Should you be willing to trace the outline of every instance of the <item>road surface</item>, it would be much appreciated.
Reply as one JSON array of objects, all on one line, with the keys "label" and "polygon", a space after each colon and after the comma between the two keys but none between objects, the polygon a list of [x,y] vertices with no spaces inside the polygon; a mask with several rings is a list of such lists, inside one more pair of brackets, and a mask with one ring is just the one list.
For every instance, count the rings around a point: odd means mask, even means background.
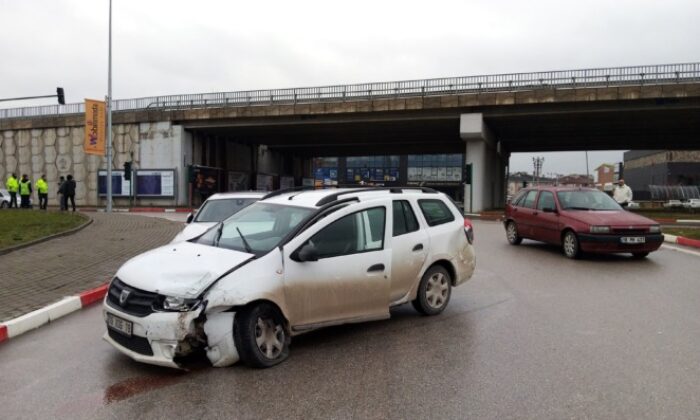
[{"label": "road surface", "polygon": [[100,338],[105,329],[99,305],[63,318],[55,323],[0,345],[0,403],[3,418],[256,418],[528,418],[533,419],[600,418],[630,419],[697,418],[700,408],[700,260],[698,256],[663,248],[642,262],[619,256],[569,261],[556,248],[527,241],[520,246],[509,246],[498,222],[476,222],[477,270],[472,280],[454,291],[450,304],[442,316],[420,317],[408,304],[393,311],[392,320],[326,329],[295,338],[288,361],[268,370],[253,370],[243,366],[219,369],[195,362],[187,373],[139,364],[119,354]]}]

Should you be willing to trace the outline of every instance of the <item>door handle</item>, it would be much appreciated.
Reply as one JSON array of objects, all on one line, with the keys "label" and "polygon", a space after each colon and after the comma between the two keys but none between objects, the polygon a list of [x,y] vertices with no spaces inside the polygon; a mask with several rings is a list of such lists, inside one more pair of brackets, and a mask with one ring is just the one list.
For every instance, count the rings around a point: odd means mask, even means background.
[{"label": "door handle", "polygon": [[367,271],[368,273],[371,272],[375,272],[380,271],[378,272],[384,271],[385,267],[384,264],[379,263],[381,264],[376,264],[369,267]]},{"label": "door handle", "polygon": [[418,251],[423,250],[423,245],[424,244],[420,243],[414,246],[412,251]]}]

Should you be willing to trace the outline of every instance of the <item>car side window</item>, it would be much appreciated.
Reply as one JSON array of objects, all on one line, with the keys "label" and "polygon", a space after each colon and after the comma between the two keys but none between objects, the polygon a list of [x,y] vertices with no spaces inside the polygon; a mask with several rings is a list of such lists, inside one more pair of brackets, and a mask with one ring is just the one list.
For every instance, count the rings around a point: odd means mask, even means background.
[{"label": "car side window", "polygon": [[512,205],[516,206],[520,206],[523,199],[526,196],[527,192],[527,191],[522,190],[524,191],[519,192],[517,196],[512,200]]},{"label": "car side window", "polygon": [[529,191],[520,205],[522,207],[530,208],[534,208],[537,194],[537,190],[533,190]]},{"label": "car side window", "polygon": [[398,236],[418,230],[419,228],[418,222],[409,202],[404,200],[395,200],[393,203],[393,237]]},{"label": "car side window", "polygon": [[383,249],[384,230],[386,217],[385,207],[378,207],[347,215],[333,222],[315,234],[309,241],[316,248],[319,259]]},{"label": "car side window", "polygon": [[555,208],[555,206],[554,197],[552,193],[547,191],[542,191],[540,195],[537,207],[538,210],[542,210],[546,208],[551,208],[551,209]]},{"label": "car side window", "polygon": [[455,220],[453,213],[449,209],[441,200],[433,199],[427,200],[419,200],[418,202],[422,212],[429,226],[434,226],[450,222]]}]

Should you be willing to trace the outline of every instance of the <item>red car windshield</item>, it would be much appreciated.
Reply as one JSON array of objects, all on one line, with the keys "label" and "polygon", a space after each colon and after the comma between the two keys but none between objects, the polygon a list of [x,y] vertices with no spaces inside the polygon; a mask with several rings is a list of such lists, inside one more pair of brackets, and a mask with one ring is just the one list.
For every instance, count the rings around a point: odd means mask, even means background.
[{"label": "red car windshield", "polygon": [[557,196],[562,209],[567,210],[605,210],[609,211],[622,210],[622,208],[609,196],[603,192],[591,190],[572,190],[570,191],[561,191],[557,192]]}]

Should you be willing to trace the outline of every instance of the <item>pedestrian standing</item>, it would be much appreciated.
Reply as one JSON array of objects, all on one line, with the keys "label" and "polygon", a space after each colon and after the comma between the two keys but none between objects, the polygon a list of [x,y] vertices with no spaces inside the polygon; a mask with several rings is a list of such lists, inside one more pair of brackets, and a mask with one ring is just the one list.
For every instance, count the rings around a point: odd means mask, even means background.
[{"label": "pedestrian standing", "polygon": [[30,209],[30,199],[32,192],[32,186],[31,182],[26,174],[23,174],[20,182],[19,183],[19,192],[21,200],[21,208]]},{"label": "pedestrian standing", "polygon": [[615,201],[623,207],[627,207],[630,202],[632,201],[633,195],[631,188],[625,184],[624,179],[620,179],[613,193],[613,197]]},{"label": "pedestrian standing", "polygon": [[63,186],[65,182],[65,178],[64,176],[60,176],[58,184],[57,194],[58,196],[59,206],[61,211],[66,210],[67,207],[65,195],[63,192]]},{"label": "pedestrian standing", "polygon": [[10,195],[10,201],[9,208],[13,207],[18,208],[17,198],[17,194],[19,187],[19,183],[15,173],[12,173],[6,182],[6,187]]},{"label": "pedestrian standing", "polygon": [[36,187],[38,195],[40,209],[47,210],[48,194],[48,184],[46,181],[46,176],[47,175],[43,174],[36,183]]},{"label": "pedestrian standing", "polygon": [[76,183],[73,179],[73,175],[67,175],[67,179],[64,184],[63,189],[64,189],[63,193],[65,197],[65,205],[67,211],[68,204],[68,200],[70,200],[72,206],[72,210],[74,213],[76,209],[75,204],[75,197]]}]

